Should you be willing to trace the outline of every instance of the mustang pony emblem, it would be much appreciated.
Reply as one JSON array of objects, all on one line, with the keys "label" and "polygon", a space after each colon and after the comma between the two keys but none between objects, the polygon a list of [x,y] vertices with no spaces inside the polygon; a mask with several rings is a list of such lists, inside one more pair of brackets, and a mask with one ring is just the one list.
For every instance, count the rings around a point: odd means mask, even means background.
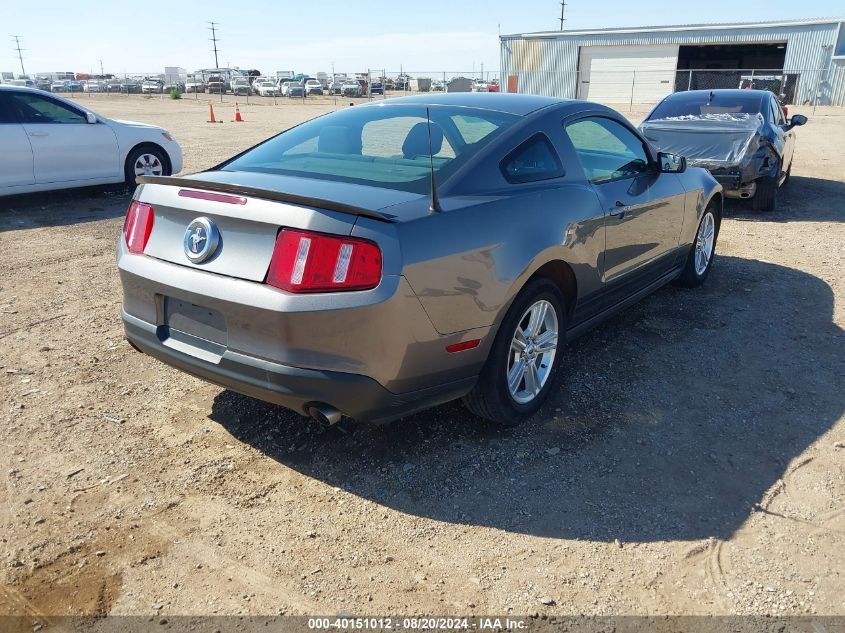
[{"label": "mustang pony emblem", "polygon": [[185,256],[193,263],[200,263],[210,258],[217,251],[220,235],[216,226],[208,217],[200,217],[193,220],[186,229],[183,240]]},{"label": "mustang pony emblem", "polygon": [[208,238],[202,234],[202,227],[197,226],[194,231],[190,236],[191,244],[191,248],[192,252],[196,253],[200,252],[199,251],[197,246]]}]

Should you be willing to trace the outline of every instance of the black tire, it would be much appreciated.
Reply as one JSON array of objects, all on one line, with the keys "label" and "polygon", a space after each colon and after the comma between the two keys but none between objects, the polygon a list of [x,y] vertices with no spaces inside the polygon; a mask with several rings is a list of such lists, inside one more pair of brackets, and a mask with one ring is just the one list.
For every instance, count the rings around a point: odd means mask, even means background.
[{"label": "black tire", "polygon": [[[702,285],[708,276],[716,253],[716,245],[721,219],[718,204],[711,202],[705,210],[700,221],[689,253],[682,272],[676,282],[677,285],[688,288],[693,288]],[[704,268],[700,273],[697,266],[698,248],[699,241],[705,228],[708,214],[713,217],[713,237],[711,254]]]},{"label": "black tire", "polygon": [[[504,426],[515,426],[534,414],[543,404],[556,380],[559,368],[566,327],[564,300],[559,288],[547,278],[535,278],[528,282],[516,298],[502,322],[475,387],[463,400],[465,407],[478,416]],[[532,305],[541,300],[545,300],[554,308],[558,326],[557,348],[542,389],[528,402],[522,404],[514,399],[507,384],[507,373],[512,339],[526,312]]]},{"label": "black tire", "polygon": [[[155,157],[161,167],[161,173],[156,175],[168,176],[171,175],[171,169],[169,159],[166,152],[160,147],[153,145],[142,145],[133,149],[127,157],[125,164],[125,179],[128,184],[135,185],[137,175],[135,171],[135,164],[143,156]],[[150,163],[155,166],[155,162],[151,160]]]},{"label": "black tire", "polygon": [[774,176],[769,176],[758,179],[755,194],[752,199],[752,206],[755,211],[768,212],[772,212],[776,209],[778,198],[778,194],[780,171],[780,165],[778,165]]}]

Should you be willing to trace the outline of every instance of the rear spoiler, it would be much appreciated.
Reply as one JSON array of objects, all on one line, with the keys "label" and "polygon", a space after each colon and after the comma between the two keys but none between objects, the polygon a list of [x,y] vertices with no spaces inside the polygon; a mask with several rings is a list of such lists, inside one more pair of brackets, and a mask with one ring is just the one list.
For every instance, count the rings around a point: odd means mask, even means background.
[{"label": "rear spoiler", "polygon": [[139,184],[153,184],[226,193],[246,196],[260,199],[283,202],[365,217],[387,222],[395,221],[395,216],[330,200],[311,197],[234,184],[215,182],[178,177],[152,176],[140,176],[135,180]]}]

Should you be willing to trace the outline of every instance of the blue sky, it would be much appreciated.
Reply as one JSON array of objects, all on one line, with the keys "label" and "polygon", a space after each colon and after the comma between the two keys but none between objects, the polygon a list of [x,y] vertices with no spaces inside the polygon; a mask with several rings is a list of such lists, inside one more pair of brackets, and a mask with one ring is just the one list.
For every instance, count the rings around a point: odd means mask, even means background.
[{"label": "blue sky", "polygon": [[[259,69],[268,73],[278,70],[323,71],[359,72],[369,68],[396,71],[451,71],[494,70],[498,68],[498,34],[557,29],[560,7],[557,0],[313,0],[309,2],[258,2],[250,0],[205,0],[201,2],[141,3],[42,0],[15,4],[15,11],[4,11],[0,52],[0,71],[21,72],[9,34],[21,35],[26,72],[67,70],[77,72],[98,71],[101,58],[106,72],[162,72],[165,65],[185,67],[189,70],[214,66],[206,20],[220,22],[220,64]],[[570,0],[567,6],[567,29],[664,24],[768,20],[834,16],[845,13],[841,0],[775,0],[765,3],[730,0],[661,2],[624,0]]]}]

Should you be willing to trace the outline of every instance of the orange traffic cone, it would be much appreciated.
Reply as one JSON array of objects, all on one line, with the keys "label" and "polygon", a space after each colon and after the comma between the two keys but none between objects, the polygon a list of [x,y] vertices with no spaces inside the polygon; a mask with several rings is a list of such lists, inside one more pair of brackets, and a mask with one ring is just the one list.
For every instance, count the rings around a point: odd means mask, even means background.
[{"label": "orange traffic cone", "polygon": [[216,123],[213,107],[213,106],[210,102],[209,105],[209,120],[206,122],[212,123]]},{"label": "orange traffic cone", "polygon": [[243,119],[240,113],[239,108],[237,102],[235,105],[235,117],[234,122],[243,122]]}]

